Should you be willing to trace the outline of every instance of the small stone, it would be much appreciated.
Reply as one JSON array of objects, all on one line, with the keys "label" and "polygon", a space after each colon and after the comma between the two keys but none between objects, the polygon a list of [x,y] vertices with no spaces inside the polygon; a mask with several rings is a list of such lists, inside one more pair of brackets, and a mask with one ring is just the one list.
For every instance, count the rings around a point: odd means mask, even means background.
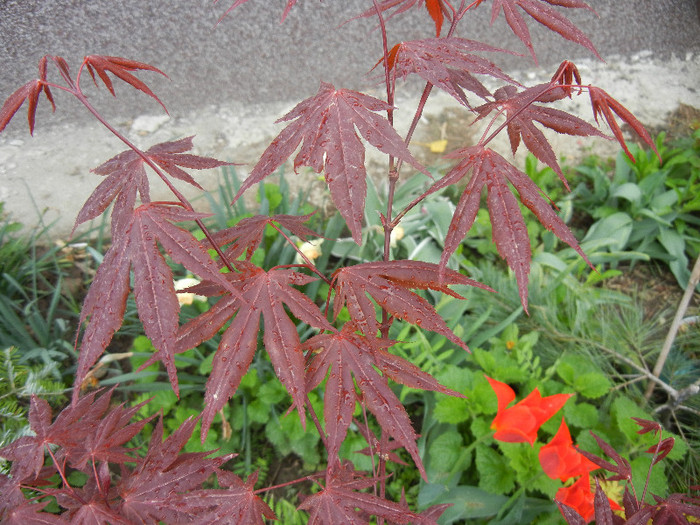
[{"label": "small stone", "polygon": [[159,129],[162,125],[171,118],[167,115],[141,115],[134,120],[131,127],[132,131],[142,136],[153,133]]}]

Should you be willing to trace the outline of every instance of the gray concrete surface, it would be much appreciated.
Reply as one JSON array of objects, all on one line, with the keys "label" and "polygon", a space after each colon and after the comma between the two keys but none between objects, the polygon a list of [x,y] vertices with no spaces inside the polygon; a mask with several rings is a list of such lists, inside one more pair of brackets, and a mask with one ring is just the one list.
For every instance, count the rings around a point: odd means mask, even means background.
[{"label": "gray concrete surface", "polygon": [[[381,55],[381,41],[372,21],[360,20],[337,26],[363,10],[367,0],[300,0],[283,25],[278,23],[286,0],[250,0],[214,27],[231,0],[163,1],[127,0],[0,0],[0,100],[36,74],[36,64],[43,54],[63,55],[75,69],[85,53],[123,56],[150,63],[168,73],[170,80],[149,72],[140,75],[161,98],[171,112],[168,120],[153,100],[123,84],[116,84],[117,99],[110,97],[104,87],[86,89],[94,103],[122,131],[143,146],[196,133],[197,152],[237,162],[253,163],[269,139],[281,128],[272,123],[298,100],[315,94],[321,80],[348,88],[374,91],[377,82],[365,74]],[[531,81],[548,78],[561,60],[568,58],[580,64],[586,80],[611,91],[646,123],[655,124],[681,103],[700,106],[700,27],[694,0],[589,0],[600,17],[579,9],[566,13],[592,39],[607,63],[598,63],[586,49],[564,40],[529,21],[540,65],[536,67],[529,57],[493,57],[503,68]],[[89,170],[122,150],[121,144],[93,123],[88,114],[66,95],[56,92],[58,110],[52,115],[42,100],[34,139],[28,137],[25,107],[0,137],[0,197],[15,217],[31,224],[38,211],[49,210],[46,220],[56,220],[61,233],[69,230],[78,208],[99,181]],[[465,23],[459,35],[522,52],[526,51],[506,26],[502,15],[491,27],[488,1]],[[420,12],[399,17],[389,25],[391,42],[430,36],[432,22]],[[426,115],[440,113],[452,102],[438,95]],[[214,184],[217,174],[207,173],[197,180]],[[419,84],[401,87],[406,98]],[[571,157],[574,146],[565,146],[565,154]]]},{"label": "gray concrete surface", "polygon": [[[320,80],[358,90],[369,85],[365,74],[381,55],[381,40],[372,31],[374,21],[357,20],[338,28],[338,24],[361,12],[369,3],[365,0],[300,0],[283,24],[278,24],[286,0],[250,0],[234,11],[215,28],[216,20],[233,1],[222,0],[215,6],[211,0],[3,0],[0,4],[0,93],[5,97],[22,82],[35,76],[38,59],[45,54],[61,55],[76,65],[85,54],[104,54],[128,57],[152,64],[169,74],[170,81],[151,75],[144,75],[174,116],[196,107],[237,102],[245,104],[297,100],[316,92]],[[659,59],[700,51],[700,29],[694,0],[593,0],[589,3],[601,17],[597,18],[586,10],[568,10],[567,14],[594,42],[604,58],[628,57],[643,50],[652,50]],[[490,27],[490,2],[485,2],[463,26],[459,35],[523,52],[523,47],[507,28],[503,15]],[[551,67],[566,58],[590,57],[588,50],[563,40],[531,20],[530,25],[536,51],[543,67]],[[390,38],[393,42],[425,37],[433,22],[415,9],[390,25]],[[157,110],[146,97],[132,96],[125,87],[118,88],[119,100],[107,106],[109,116],[136,115]],[[497,57],[504,68],[521,70],[533,65],[530,57]],[[49,123],[60,123],[76,118],[60,100],[61,108]],[[90,118],[80,112],[78,118]]]}]

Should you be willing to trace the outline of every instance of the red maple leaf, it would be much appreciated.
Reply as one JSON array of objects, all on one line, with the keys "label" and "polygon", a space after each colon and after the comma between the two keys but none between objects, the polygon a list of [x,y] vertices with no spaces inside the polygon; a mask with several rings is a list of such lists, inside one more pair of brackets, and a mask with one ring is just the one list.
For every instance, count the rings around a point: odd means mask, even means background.
[{"label": "red maple leaf", "polygon": [[[96,174],[107,177],[97,187],[86,201],[76,218],[74,229],[80,224],[97,217],[104,212],[111,202],[116,201],[112,214],[113,221],[112,228],[113,236],[117,236],[128,222],[135,205],[137,190],[143,203],[150,202],[149,182],[146,174],[144,157],[134,150],[127,150],[115,156],[91,171]],[[208,169],[231,164],[214,159],[185,153],[193,148],[192,136],[179,140],[157,144],[144,152],[144,156],[174,178],[184,181],[198,188],[203,189],[189,174],[179,167],[193,169]]]},{"label": "red maple leaf", "polygon": [[[425,473],[415,442],[417,438],[405,409],[388,385],[387,378],[415,388],[437,391],[463,398],[459,393],[443,387],[431,376],[405,360],[389,354],[385,349],[395,342],[355,333],[356,325],[347,322],[341,331],[330,334],[318,334],[303,344],[303,349],[312,351],[314,355],[307,369],[307,390],[313,389],[330,373],[325,389],[324,408],[329,457],[337,459],[337,453],[351,423],[356,401],[363,401],[375,416],[381,427],[409,452],[424,477]],[[355,381],[359,387],[360,395],[355,391]],[[377,368],[384,374],[379,375]]]},{"label": "red maple leaf", "polygon": [[365,207],[366,189],[365,150],[357,132],[368,142],[381,151],[410,164],[430,177],[427,170],[414,159],[403,140],[385,118],[379,116],[375,112],[389,110],[390,106],[383,101],[358,92],[347,90],[336,90],[331,84],[323,83],[317,95],[303,101],[278,121],[293,121],[270,144],[234,198],[234,202],[249,188],[271,174],[289,158],[303,140],[303,145],[294,160],[294,169],[307,165],[319,173],[323,168],[334,204],[346,221],[354,239],[358,245],[362,242],[361,226]]},{"label": "red maple leaf", "polygon": [[230,260],[238,259],[244,252],[249,261],[263,239],[264,228],[269,225],[278,230],[276,223],[290,231],[302,240],[306,241],[307,236],[320,237],[316,232],[303,225],[314,213],[301,216],[279,214],[272,216],[258,215],[240,220],[235,226],[221,230],[213,234],[213,240],[221,246],[232,243],[225,251],[226,257]]},{"label": "red maple leaf", "polygon": [[539,105],[533,102],[550,102],[564,98],[568,93],[564,88],[555,87],[551,84],[541,84],[518,93],[514,86],[507,86],[500,88],[494,92],[495,101],[487,103],[474,109],[480,114],[477,120],[483,118],[493,110],[504,111],[507,119],[507,130],[513,155],[517,151],[521,138],[528,149],[537,158],[552,168],[568,189],[568,184],[557,161],[556,155],[544,134],[535,125],[535,121],[561,134],[580,136],[598,136],[607,138],[603,133],[585,121],[564,111]]},{"label": "red maple leaf", "polygon": [[160,99],[152,92],[145,83],[129,72],[133,71],[142,70],[152,71],[160,74],[168,78],[166,74],[157,68],[148,64],[120,57],[96,55],[90,55],[85,57],[83,62],[86,66],[96,86],[98,86],[97,77],[99,77],[113,96],[116,96],[112,82],[107,73],[111,73],[118,78],[155,99],[163,108],[167,114],[167,109]]},{"label": "red maple leaf", "polygon": [[[51,408],[45,400],[32,395],[30,403],[29,417],[30,427],[35,436],[23,436],[0,450],[0,457],[13,461],[11,472],[13,479],[19,482],[39,478],[44,461],[45,452],[50,444],[62,447],[60,454],[69,457],[73,460],[76,451],[84,451],[83,442],[91,431],[98,427],[98,422],[108,408],[113,388],[95,400],[97,391],[90,393],[63,409],[52,422]],[[118,446],[115,440],[113,446]]]},{"label": "red maple leaf", "polygon": [[493,231],[493,238],[500,254],[513,270],[518,281],[521,301],[527,311],[527,290],[531,253],[530,239],[516,199],[507,185],[512,184],[518,192],[521,202],[534,213],[543,225],[574,249],[590,264],[573,234],[541,194],[539,189],[526,174],[517,169],[496,152],[478,145],[455,151],[447,157],[464,159],[426,193],[432,193],[458,181],[471,172],[471,177],[467,183],[456,209],[447,233],[440,263],[441,269],[445,267],[450,257],[455,251],[473,224],[480,205],[482,188],[486,185],[488,192],[487,200]]},{"label": "red maple leaf", "polygon": [[[178,327],[179,305],[174,287],[172,271],[159,249],[160,244],[175,262],[181,264],[204,279],[209,279],[226,287],[230,283],[219,271],[219,266],[210,256],[206,248],[189,232],[173,224],[207,216],[165,203],[151,203],[139,206],[134,212],[126,230],[118,237],[106,254],[86,297],[81,314],[81,324],[91,317],[83,336],[75,384],[80,385],[91,367],[104,351],[116,330],[121,326],[129,290],[129,269],[134,266],[134,297],[145,332],[157,350],[154,359],[162,361],[166,368],[174,391],[178,392],[176,369],[173,361]],[[74,388],[73,399],[77,399],[79,388]],[[228,290],[237,293],[233,287]]]},{"label": "red maple leaf", "polygon": [[456,284],[473,286],[492,291],[489,287],[481,284],[459,273],[445,269],[440,276],[438,266],[430,263],[408,260],[394,260],[396,261],[364,263],[339,269],[333,274],[333,284],[336,294],[334,302],[334,317],[337,318],[343,306],[347,304],[352,319],[366,335],[375,335],[380,326],[376,318],[376,309],[367,294],[373,298],[379,306],[394,316],[425,329],[440,333],[456,344],[466,349],[466,345],[452,332],[435,310],[425,299],[414,293],[409,289],[430,289],[442,292],[457,298],[463,298],[447,287]]},{"label": "red maple leaf", "polygon": [[[155,414],[147,418],[132,422],[130,421],[149,400],[127,408],[122,404],[110,409],[106,416],[100,418],[99,422],[93,430],[71,450],[71,467],[83,470],[89,460],[94,464],[100,463],[123,463],[133,461],[133,457],[126,454],[128,450],[122,447],[141,431],[145,425],[155,418]],[[111,390],[104,396],[111,396]]]},{"label": "red maple leaf", "polygon": [[378,439],[368,425],[362,423],[355,420],[354,421],[358,431],[365,439],[369,446],[355,452],[368,456],[378,456],[382,458],[386,461],[390,461],[402,465],[408,465],[392,450],[403,448],[400,443],[386,436],[388,434],[383,434],[381,439]]},{"label": "red maple leaf", "polygon": [[219,486],[228,488],[222,490],[212,489],[195,491],[183,496],[185,502],[191,501],[197,505],[205,504],[213,509],[208,513],[198,516],[198,523],[207,524],[256,525],[264,525],[263,517],[272,520],[277,520],[275,513],[253,490],[258,478],[258,471],[252,473],[245,482],[230,471],[218,470],[217,475]]},{"label": "red maple leaf", "polygon": [[[382,0],[377,3],[379,10],[383,13],[389,10],[393,10],[386,19],[387,21],[397,15],[405,12],[414,7],[420,7],[424,5],[429,15],[434,21],[436,32],[436,36],[439,37],[445,17],[451,19],[451,12],[445,0]],[[376,16],[377,12],[376,8],[372,7],[352,19]]]},{"label": "red maple leaf", "polygon": [[28,122],[31,136],[33,133],[37,104],[42,91],[51,104],[54,111],[56,107],[49,87],[46,82],[47,78],[47,57],[45,56],[39,60],[39,78],[29,82],[19,88],[7,98],[0,110],[0,132],[2,132],[10,121],[26,100],[28,101]]},{"label": "red maple leaf", "polygon": [[465,106],[469,106],[463,88],[485,99],[492,95],[473,74],[488,75],[511,83],[518,84],[493,63],[472,52],[502,52],[512,54],[512,52],[475,41],[454,37],[409,41],[397,44],[389,51],[388,66],[394,77],[405,78],[410,74],[416,74],[431,84],[445,91]]},{"label": "red maple leaf", "polygon": [[[256,348],[261,314],[264,322],[263,342],[277,375],[288,390],[303,422],[305,417],[304,357],[300,348],[300,341],[295,324],[284,309],[285,304],[296,318],[314,327],[327,330],[334,330],[312,300],[291,286],[307,284],[316,279],[286,268],[274,268],[267,272],[249,263],[240,261],[235,264],[242,274],[225,274],[241,297],[225,295],[206,312],[182,326],[176,341],[177,351],[185,351],[212,337],[233,316],[233,320],[223,335],[213,362],[213,370],[207,382],[203,415],[202,434],[203,439],[216,414],[234,393],[253,359]],[[206,282],[190,289],[205,295],[223,294],[228,288]]]},{"label": "red maple leaf", "polygon": [[341,467],[330,469],[326,477],[326,483],[321,491],[306,498],[298,508],[309,511],[309,525],[322,525],[331,523],[361,525],[371,523],[366,515],[375,515],[400,524],[414,523],[431,524],[436,525],[435,521],[430,518],[408,511],[403,505],[389,501],[369,493],[359,492],[372,486],[376,483],[375,479],[362,477],[354,471],[351,465],[346,464]]},{"label": "red maple leaf", "polygon": [[33,436],[23,436],[6,446],[0,449],[0,457],[13,461],[12,470],[12,479],[18,482],[37,477],[44,463],[44,457],[45,447],[56,442],[56,428],[51,425],[52,416],[50,405],[44,400],[32,394],[28,417]]},{"label": "red maple leaf", "polygon": [[67,525],[74,522],[66,520],[60,516],[47,512],[41,510],[51,502],[47,501],[36,503],[25,501],[19,505],[9,508],[4,512],[0,512],[0,517],[4,525]]},{"label": "red maple leaf", "polygon": [[163,442],[162,416],[153,431],[146,456],[138,460],[133,470],[122,469],[122,477],[114,489],[122,500],[119,508],[120,514],[131,522],[142,523],[151,523],[158,520],[168,523],[190,521],[191,517],[215,510],[206,498],[196,498],[192,497],[206,480],[234,455],[208,458],[211,452],[181,453],[200,418],[188,418]]},{"label": "red maple leaf", "polygon": [[537,437],[537,430],[559,410],[573,394],[558,394],[542,397],[537,387],[525,398],[511,407],[507,407],[515,398],[515,394],[511,387],[506,384],[489,377],[485,376],[495,392],[498,400],[498,411],[490,427],[495,430],[494,439],[509,443],[527,442],[532,446]]},{"label": "red maple leaf", "polygon": [[569,8],[583,8],[595,12],[591,7],[581,0],[493,0],[491,23],[493,23],[503,9],[506,20],[512,31],[523,43],[527,47],[536,63],[537,59],[533,48],[529,30],[524,18],[516,8],[519,7],[535,20],[568,40],[575,42],[590,50],[596,57],[602,60],[595,47],[588,37],[569,20],[558,12],[547,5],[548,4]]},{"label": "red maple leaf", "polygon": [[634,130],[646,144],[650,146],[660,159],[660,156],[651,137],[639,120],[627,109],[604,90],[593,86],[587,86],[596,122],[598,122],[598,116],[602,115],[605,119],[614,135],[630,159],[634,162],[634,158],[628,149],[621,130],[616,121],[614,114],[616,114]]}]

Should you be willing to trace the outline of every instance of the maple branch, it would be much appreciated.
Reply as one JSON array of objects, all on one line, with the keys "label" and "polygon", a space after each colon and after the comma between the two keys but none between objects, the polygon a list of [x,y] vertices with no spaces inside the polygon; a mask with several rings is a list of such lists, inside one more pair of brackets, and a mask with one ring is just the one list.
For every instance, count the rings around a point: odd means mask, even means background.
[{"label": "maple branch", "polygon": [[[97,120],[133,151],[153,170],[172,192],[188,211],[194,211],[193,206],[162,172],[155,162],[150,159],[146,153],[141,150],[124,136],[109,123],[102,116],[92,105],[79,87],[79,79],[82,69],[82,65],[76,79],[77,83],[73,94],[93,115]],[[235,269],[213,238],[208,229],[200,218],[195,218],[195,222],[207,239],[228,270],[235,273]]]},{"label": "maple branch", "polygon": [[[406,136],[405,141],[406,145],[410,144],[412,136],[423,113],[426,104],[434,85],[427,81],[426,84],[418,104],[417,109]],[[447,36],[443,38],[450,38],[454,33],[458,23],[461,18],[454,15]],[[412,203],[399,215],[402,217],[421,200]],[[397,179],[402,165],[402,159],[399,159],[396,167]],[[400,218],[397,216],[397,220],[393,221],[392,227],[396,226],[400,221]],[[465,1],[463,0],[460,9],[464,6]]]},{"label": "maple branch", "polygon": [[319,270],[315,266],[312,262],[292,240],[278,227],[273,223],[269,223],[270,226],[283,236],[302,258],[306,263],[306,267],[321,278],[325,283],[330,285],[331,281]]},{"label": "maple branch", "polygon": [[[480,139],[479,144],[484,146],[492,140],[517,117],[523,112],[540,97],[544,94],[549,92],[557,88],[568,87],[574,87],[572,86],[563,86],[562,84],[558,84],[551,80],[548,88],[542,91],[536,91],[515,111],[494,131],[485,139]],[[503,112],[501,110],[492,120],[492,124],[498,116]]]},{"label": "maple branch", "polygon": [[[432,90],[433,86],[431,83],[427,82],[422,94],[412,122],[407,133],[405,140],[406,145],[410,144],[413,134],[422,115],[429,96]],[[397,178],[403,163],[402,159],[398,160],[396,168]],[[395,224],[399,224],[397,220]]]},{"label": "maple branch", "polygon": [[[393,83],[391,83],[390,70],[388,60],[389,53],[386,28],[384,19],[380,8],[376,0],[372,0],[379,19],[381,33],[382,37],[383,55],[383,63],[385,74],[385,80],[387,91],[387,103],[389,106],[387,109],[387,119],[393,127],[394,95]],[[390,171],[393,167],[393,156],[390,155]]]},{"label": "maple branch", "polygon": [[68,481],[65,475],[64,470],[59,467],[59,464],[50,447],[51,446],[46,445],[45,447],[51,457],[55,467],[59,474],[62,480],[64,485],[68,488],[73,496],[85,505],[87,504],[75,491]]},{"label": "maple branch", "polygon": [[257,495],[263,493],[273,490],[300,483],[306,481],[314,482],[316,478],[320,478],[320,477],[325,475],[325,472],[321,473],[317,473],[313,474],[307,476],[290,481],[279,484],[274,486],[266,487],[253,491],[253,494]]}]

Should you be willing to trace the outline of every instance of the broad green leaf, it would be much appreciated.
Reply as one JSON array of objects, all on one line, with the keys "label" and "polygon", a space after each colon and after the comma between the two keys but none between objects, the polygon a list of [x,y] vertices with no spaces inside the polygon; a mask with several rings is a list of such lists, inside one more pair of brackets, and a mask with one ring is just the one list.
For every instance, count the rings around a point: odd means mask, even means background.
[{"label": "broad green leaf", "polygon": [[476,464],[479,475],[479,487],[493,494],[505,494],[509,492],[514,488],[515,482],[515,476],[513,470],[508,464],[505,458],[495,450],[491,448],[483,446],[477,446],[476,457]]},{"label": "broad green leaf", "polygon": [[624,198],[637,206],[641,202],[642,193],[638,185],[634,183],[628,182],[620,186],[613,192],[611,196],[614,197]]},{"label": "broad green leaf", "polygon": [[471,415],[468,409],[469,403],[467,399],[458,398],[452,397],[442,396],[436,404],[434,411],[434,417],[438,422],[442,423],[457,424],[469,420]]},{"label": "broad green leaf", "polygon": [[564,407],[564,415],[568,425],[586,429],[595,427],[599,421],[599,416],[597,407],[591,404],[583,402],[579,403],[568,402]]},{"label": "broad green leaf", "polygon": [[626,213],[622,212],[618,212],[598,221],[591,226],[583,240],[584,242],[596,239],[610,239],[614,241],[610,244],[610,250],[615,251],[623,250],[626,246],[633,227],[632,222],[632,218]]},{"label": "broad green leaf", "polygon": [[491,494],[476,487],[470,486],[456,486],[440,497],[438,501],[453,504],[442,514],[441,521],[448,523],[453,523],[457,520],[464,520],[472,518],[480,518],[492,516],[498,513],[508,498],[502,495]]},{"label": "broad green leaf", "polygon": [[463,441],[462,436],[455,430],[451,430],[438,435],[435,439],[431,440],[428,450],[431,471],[444,472],[449,472],[459,459]]},{"label": "broad green leaf", "polygon": [[577,375],[572,386],[576,389],[576,391],[585,397],[595,399],[607,394],[613,386],[607,376],[601,373],[595,372],[590,372],[578,375]]}]

